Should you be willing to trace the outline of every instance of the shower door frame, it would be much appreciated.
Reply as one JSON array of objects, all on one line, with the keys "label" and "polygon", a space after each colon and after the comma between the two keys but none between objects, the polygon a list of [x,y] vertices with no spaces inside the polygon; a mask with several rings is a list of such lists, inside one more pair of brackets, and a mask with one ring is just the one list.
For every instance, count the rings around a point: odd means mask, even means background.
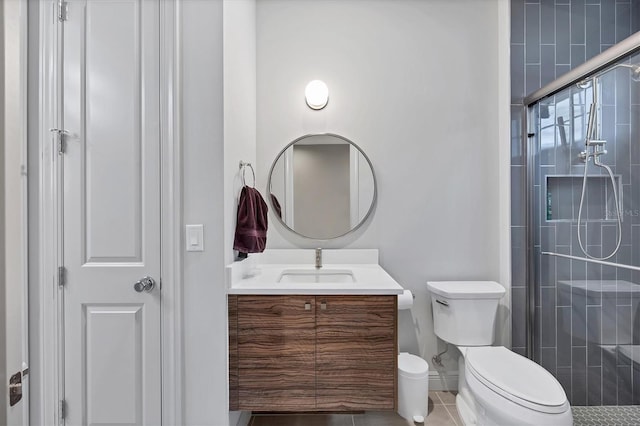
[{"label": "shower door frame", "polygon": [[[535,172],[533,155],[535,151],[533,144],[536,135],[532,131],[530,127],[532,123],[530,107],[542,99],[555,94],[579,82],[600,72],[622,59],[640,51],[640,31],[629,37],[582,64],[541,88],[526,96],[523,102],[524,108],[522,114],[522,140],[525,145],[526,161],[526,175],[524,192],[526,196],[525,212],[526,234],[526,254],[527,258],[526,267],[527,286],[526,297],[526,357],[534,359],[535,302],[536,298],[535,276],[534,241],[534,218],[532,213],[534,205],[534,176]],[[615,265],[624,267],[628,265]]]}]

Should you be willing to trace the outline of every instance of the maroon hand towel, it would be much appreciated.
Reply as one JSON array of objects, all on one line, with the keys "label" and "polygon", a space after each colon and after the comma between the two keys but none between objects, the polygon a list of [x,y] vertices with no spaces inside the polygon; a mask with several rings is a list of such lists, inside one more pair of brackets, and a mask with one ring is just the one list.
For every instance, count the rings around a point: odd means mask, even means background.
[{"label": "maroon hand towel", "polygon": [[264,251],[266,244],[266,237],[268,224],[267,217],[268,207],[258,190],[248,186],[244,186],[240,195],[237,214],[237,220],[234,243],[234,249],[242,253],[260,253]]}]

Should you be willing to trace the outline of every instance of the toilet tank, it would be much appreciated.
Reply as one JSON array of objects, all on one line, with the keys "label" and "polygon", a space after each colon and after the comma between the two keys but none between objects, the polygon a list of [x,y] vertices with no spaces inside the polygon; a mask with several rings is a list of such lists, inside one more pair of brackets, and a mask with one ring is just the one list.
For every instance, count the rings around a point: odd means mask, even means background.
[{"label": "toilet tank", "polygon": [[498,283],[491,281],[443,281],[441,282],[428,282],[427,286],[431,295],[435,334],[444,341],[461,346],[485,346],[493,344],[496,313],[499,302],[506,290]]}]

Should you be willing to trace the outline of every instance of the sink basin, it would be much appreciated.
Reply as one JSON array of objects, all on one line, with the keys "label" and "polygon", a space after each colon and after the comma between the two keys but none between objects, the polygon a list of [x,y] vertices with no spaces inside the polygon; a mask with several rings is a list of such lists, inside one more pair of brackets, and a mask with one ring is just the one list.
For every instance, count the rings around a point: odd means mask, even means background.
[{"label": "sink basin", "polygon": [[351,270],[341,269],[320,269],[316,270],[306,269],[289,269],[287,270],[283,270],[279,277],[278,282],[283,283],[352,283],[356,281],[353,273]]}]

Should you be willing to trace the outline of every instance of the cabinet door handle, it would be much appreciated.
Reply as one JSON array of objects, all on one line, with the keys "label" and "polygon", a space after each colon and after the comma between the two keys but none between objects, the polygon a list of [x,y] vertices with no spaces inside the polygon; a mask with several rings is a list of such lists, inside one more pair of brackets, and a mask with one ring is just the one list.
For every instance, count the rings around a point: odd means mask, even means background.
[{"label": "cabinet door handle", "polygon": [[306,311],[307,310],[311,310],[311,304],[309,303],[305,303],[304,307]]},{"label": "cabinet door handle", "polygon": [[324,301],[322,302],[321,303],[321,310],[326,310],[327,308],[327,303],[328,302]]}]

